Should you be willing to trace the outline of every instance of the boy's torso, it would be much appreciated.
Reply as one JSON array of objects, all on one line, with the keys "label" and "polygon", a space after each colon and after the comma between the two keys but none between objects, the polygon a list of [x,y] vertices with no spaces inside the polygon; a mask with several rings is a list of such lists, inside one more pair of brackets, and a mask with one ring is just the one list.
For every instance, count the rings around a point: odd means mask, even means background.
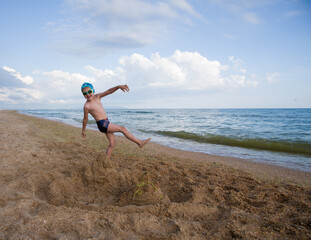
[{"label": "boy's torso", "polygon": [[88,111],[94,118],[97,121],[108,118],[105,110],[103,107],[99,97],[95,95],[93,99],[94,100],[88,101],[86,102],[84,107],[88,110]]}]

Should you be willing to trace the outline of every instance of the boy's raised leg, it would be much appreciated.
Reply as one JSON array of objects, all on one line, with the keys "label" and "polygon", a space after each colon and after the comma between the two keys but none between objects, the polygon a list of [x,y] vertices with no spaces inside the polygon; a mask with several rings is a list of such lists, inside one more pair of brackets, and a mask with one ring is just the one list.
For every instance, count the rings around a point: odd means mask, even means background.
[{"label": "boy's raised leg", "polygon": [[150,138],[146,140],[140,140],[138,139],[124,127],[110,123],[108,127],[108,132],[106,133],[122,132],[124,136],[135,143],[141,148],[148,143],[151,139],[152,138]]}]

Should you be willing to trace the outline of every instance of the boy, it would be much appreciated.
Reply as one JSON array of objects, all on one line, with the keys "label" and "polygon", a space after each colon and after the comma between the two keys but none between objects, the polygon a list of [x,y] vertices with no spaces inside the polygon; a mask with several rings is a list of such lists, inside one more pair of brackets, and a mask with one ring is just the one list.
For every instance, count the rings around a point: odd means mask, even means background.
[{"label": "boy", "polygon": [[99,93],[95,95],[95,91],[91,83],[84,83],[81,87],[82,92],[87,101],[84,106],[84,115],[82,131],[82,136],[85,137],[85,132],[86,126],[88,122],[88,112],[92,115],[96,121],[98,128],[101,132],[105,133],[109,141],[109,145],[106,151],[106,155],[109,159],[111,155],[116,142],[114,136],[114,132],[122,132],[124,136],[135,143],[141,148],[149,142],[151,138],[144,140],[139,140],[125,128],[121,126],[116,125],[109,122],[107,115],[103,107],[101,102],[101,98],[113,93],[119,89],[120,89],[124,92],[129,92],[129,87],[126,85],[121,85],[111,88],[105,92]]}]

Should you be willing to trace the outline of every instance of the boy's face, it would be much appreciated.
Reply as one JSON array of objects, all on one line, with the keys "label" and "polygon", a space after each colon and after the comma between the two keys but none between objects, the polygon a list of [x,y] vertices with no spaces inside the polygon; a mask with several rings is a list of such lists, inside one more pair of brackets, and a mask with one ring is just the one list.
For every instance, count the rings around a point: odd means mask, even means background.
[{"label": "boy's face", "polygon": [[87,100],[89,100],[93,98],[94,94],[91,88],[90,87],[87,87],[83,88],[82,92],[84,96]]}]

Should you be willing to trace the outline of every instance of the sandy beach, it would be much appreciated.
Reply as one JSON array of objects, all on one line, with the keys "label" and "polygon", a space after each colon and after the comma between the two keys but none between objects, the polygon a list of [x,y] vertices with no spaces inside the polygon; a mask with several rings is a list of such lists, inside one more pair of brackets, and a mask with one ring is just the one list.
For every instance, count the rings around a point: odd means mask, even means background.
[{"label": "sandy beach", "polygon": [[81,129],[48,120],[18,114],[14,111],[0,110],[0,151],[1,155],[0,182],[0,239],[114,239],[172,239],[176,240],[189,239],[311,239],[311,173],[247,161],[240,159],[215,156],[178,150],[152,143],[141,149],[121,136],[117,138],[117,145],[110,160],[106,160],[104,153],[108,143],[105,136],[100,132],[88,130],[86,139],[81,138]]}]

